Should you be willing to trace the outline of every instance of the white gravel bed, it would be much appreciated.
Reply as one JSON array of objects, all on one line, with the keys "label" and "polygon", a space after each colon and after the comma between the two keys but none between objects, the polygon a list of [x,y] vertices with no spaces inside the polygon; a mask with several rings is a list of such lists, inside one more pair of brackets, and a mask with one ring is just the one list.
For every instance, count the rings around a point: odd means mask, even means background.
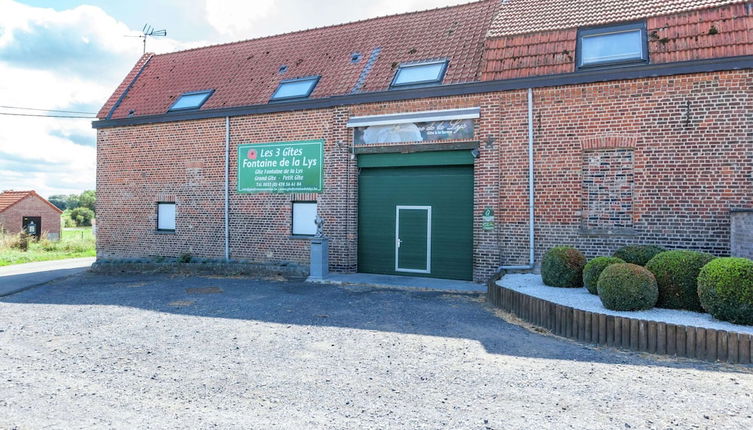
[{"label": "white gravel bed", "polygon": [[536,274],[508,274],[496,283],[501,286],[535,297],[566,306],[581,310],[629,318],[633,318],[679,325],[690,326],[748,334],[753,334],[753,326],[737,325],[715,319],[709,314],[680,310],[654,308],[646,311],[615,311],[607,309],[603,306],[599,297],[591,294],[584,288],[563,288],[551,287],[544,285],[541,276]]}]

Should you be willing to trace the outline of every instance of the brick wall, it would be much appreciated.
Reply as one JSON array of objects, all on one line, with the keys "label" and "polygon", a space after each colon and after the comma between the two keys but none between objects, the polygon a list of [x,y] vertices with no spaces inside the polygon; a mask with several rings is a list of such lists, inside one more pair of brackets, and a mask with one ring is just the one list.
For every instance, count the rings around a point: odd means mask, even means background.
[{"label": "brick wall", "polygon": [[[631,243],[650,243],[672,248],[696,249],[720,255],[730,255],[729,209],[736,207],[750,208],[753,204],[753,101],[752,97],[753,73],[749,70],[679,76],[541,89],[534,90],[536,189],[536,252],[538,262],[544,250],[559,244],[575,245],[591,257],[610,253],[620,246]],[[632,227],[624,231],[596,232],[585,229],[581,223],[585,215],[583,161],[588,151],[612,151],[622,147],[632,148],[633,157]],[[522,245],[528,234],[524,202],[521,198],[527,179],[520,173],[502,177],[500,207],[505,216],[501,227],[505,238],[500,244],[506,265],[527,263],[527,249]],[[526,148],[519,139],[504,140],[502,151],[514,164],[502,164],[502,171],[522,168]],[[501,100],[518,104],[509,107],[513,110],[523,110],[522,92],[501,94]],[[610,169],[606,174],[615,177],[619,171]]]},{"label": "brick wall", "polygon": [[50,207],[47,203],[32,195],[27,197],[8,208],[0,214],[0,230],[4,230],[11,234],[16,234],[22,232],[22,220],[24,216],[41,216],[42,220],[42,231],[54,234],[60,237],[61,227],[60,213]]},{"label": "brick wall", "polygon": [[617,150],[601,150],[584,152],[583,163],[583,197],[582,229],[605,233],[616,230],[623,230],[632,228],[633,211],[633,187],[634,183],[633,164],[633,149],[619,149]]},{"label": "brick wall", "polygon": [[740,257],[753,259],[753,210],[733,210],[730,215],[731,221],[731,255],[735,257]]},{"label": "brick wall", "polygon": [[[535,174],[537,262],[546,249],[559,244],[576,245],[590,257],[610,253],[626,243],[652,243],[668,247],[704,250],[721,256],[730,254],[729,210],[734,207],[753,207],[753,99],[753,71],[746,70],[550,88],[534,89]],[[292,200],[316,200],[325,222],[324,231],[330,239],[332,269],[349,272],[357,269],[358,169],[351,155],[352,131],[345,126],[348,117],[476,106],[482,108],[476,131],[481,153],[474,166],[474,279],[481,280],[501,264],[526,264],[528,255],[527,91],[507,92],[373,104],[231,118],[230,213],[231,259],[307,265],[309,241],[290,238]],[[224,118],[98,130],[98,250],[100,259],[179,255],[186,252],[205,258],[223,257]],[[325,191],[315,195],[236,194],[237,144],[320,139],[325,141]],[[174,201],[178,204],[177,228],[175,234],[156,234],[156,201]],[[486,231],[481,228],[481,215],[485,207],[495,208],[496,230]],[[632,170],[631,204],[622,199]],[[582,223],[593,216],[594,227],[612,226],[621,228],[593,229]],[[600,182],[592,197],[589,189],[598,171]]]}]

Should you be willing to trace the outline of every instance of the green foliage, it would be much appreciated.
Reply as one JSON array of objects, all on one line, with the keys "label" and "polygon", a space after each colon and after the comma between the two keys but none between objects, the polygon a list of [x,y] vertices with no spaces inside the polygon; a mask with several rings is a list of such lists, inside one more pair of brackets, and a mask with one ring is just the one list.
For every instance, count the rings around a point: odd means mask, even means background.
[{"label": "green foliage", "polygon": [[75,194],[71,194],[66,197],[66,208],[71,210],[79,207],[80,205],[80,195]]},{"label": "green foliage", "polygon": [[181,263],[190,263],[192,260],[192,255],[189,253],[182,253],[178,258],[178,262]]},{"label": "green foliage", "polygon": [[604,269],[610,265],[614,264],[625,263],[625,261],[619,258],[613,257],[596,257],[588,262],[583,269],[583,281],[588,291],[592,294],[597,295],[597,284],[599,277]]},{"label": "green foliage", "polygon": [[75,222],[76,226],[91,226],[94,213],[91,209],[83,207],[78,207],[70,211],[70,218]]},{"label": "green foliage", "polygon": [[95,206],[96,202],[96,195],[95,191],[91,190],[83,191],[79,198],[79,207],[89,208],[92,212],[96,212]]},{"label": "green foliage", "polygon": [[72,228],[76,227],[76,222],[72,219],[70,215],[70,211],[65,211],[61,216],[62,223],[64,228]]},{"label": "green foliage", "polygon": [[[42,261],[95,256],[95,239],[91,232],[91,228],[72,230],[63,230],[61,240],[55,241],[47,240],[44,236],[40,241],[28,240],[23,246],[21,234],[13,235],[0,235],[0,266],[38,261]],[[25,251],[21,248],[25,246]]]},{"label": "green foliage", "polygon": [[544,284],[555,287],[572,288],[579,288],[583,286],[583,269],[586,263],[586,259],[581,252],[572,247],[564,246],[558,246],[547,251],[543,258],[541,271]]},{"label": "green foliage", "polygon": [[64,195],[51,195],[47,200],[55,206],[61,210],[66,210],[67,208],[67,197]]},{"label": "green foliage", "polygon": [[739,324],[753,325],[753,261],[743,258],[728,258],[715,258],[701,269],[698,279],[698,293],[701,305],[708,312],[717,319]]},{"label": "green foliage", "polygon": [[636,264],[641,266],[645,266],[651,258],[660,253],[666,251],[663,248],[652,245],[629,245],[621,248],[614,252],[613,256],[621,259],[628,263]]},{"label": "green foliage", "polygon": [[715,258],[712,254],[685,250],[675,250],[660,253],[655,256],[646,264],[646,268],[653,273],[656,279],[659,292],[659,296],[656,306],[662,308],[691,310],[692,311],[703,312],[697,291],[697,279],[701,268]]},{"label": "green foliage", "polygon": [[654,275],[642,266],[629,263],[612,264],[605,268],[598,279],[597,288],[598,294],[604,306],[608,309],[620,311],[630,311],[650,309],[655,305],[658,297],[658,289]]}]

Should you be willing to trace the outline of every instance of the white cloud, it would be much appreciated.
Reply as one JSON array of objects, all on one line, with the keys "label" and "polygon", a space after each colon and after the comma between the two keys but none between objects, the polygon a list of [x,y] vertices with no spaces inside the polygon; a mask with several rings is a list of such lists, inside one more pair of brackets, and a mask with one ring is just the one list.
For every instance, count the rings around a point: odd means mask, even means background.
[{"label": "white cloud", "polygon": [[[142,53],[141,39],[124,36],[140,34],[140,28],[134,29],[97,7],[84,5],[62,11],[28,6],[12,0],[0,0],[0,105],[97,112]],[[0,115],[0,189],[35,189],[43,195],[78,192],[95,187],[96,150],[93,145],[95,134],[89,120],[20,117]],[[204,24],[216,33],[211,43],[228,42],[397,13],[462,3],[468,0],[378,0],[364,1],[342,0],[315,1],[305,0],[183,0],[173,2],[198,25]],[[180,42],[170,38],[153,38],[148,41],[148,51],[160,53],[206,45],[206,41]],[[0,107],[0,112],[12,111]]]},{"label": "white cloud", "polygon": [[[124,35],[139,34],[95,6],[82,6],[62,11],[27,6],[10,0],[0,0],[0,105],[95,112],[99,109],[141,55],[141,41]],[[34,189],[43,195],[76,193],[95,188],[96,150],[93,144],[96,138],[89,119],[62,119],[0,115],[0,189]],[[149,51],[165,52],[192,47],[202,43],[181,43],[168,38],[149,40]],[[0,108],[1,113],[45,113],[4,108]]]},{"label": "white cloud", "polygon": [[227,38],[238,39],[246,39],[253,31],[259,21],[268,18],[271,13],[275,11],[276,7],[274,0],[256,0],[252,1],[242,0],[206,0],[205,5],[207,23],[214,28],[217,33]]}]

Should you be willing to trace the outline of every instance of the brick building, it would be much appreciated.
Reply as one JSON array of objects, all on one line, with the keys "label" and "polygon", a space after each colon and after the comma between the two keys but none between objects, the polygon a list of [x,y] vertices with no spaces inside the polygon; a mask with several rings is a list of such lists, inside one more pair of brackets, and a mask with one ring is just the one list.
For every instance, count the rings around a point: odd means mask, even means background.
[{"label": "brick building", "polygon": [[46,233],[48,238],[55,240],[60,239],[61,229],[61,217],[62,211],[34,191],[16,191],[8,190],[0,193],[0,231],[9,234],[17,234],[23,231],[38,237]]},{"label": "brick building", "polygon": [[330,238],[330,266],[335,270],[482,280],[501,265],[523,269],[537,266],[542,253],[551,246],[571,243],[592,258],[633,242],[730,254],[730,210],[753,208],[753,3],[733,0],[555,0],[485,0],[464,5],[392,16],[161,55],[145,54],[102,108],[94,125],[98,134],[98,257],[106,259],[173,257],[186,253],[203,258],[307,265],[314,215],[324,218],[324,234]]}]

